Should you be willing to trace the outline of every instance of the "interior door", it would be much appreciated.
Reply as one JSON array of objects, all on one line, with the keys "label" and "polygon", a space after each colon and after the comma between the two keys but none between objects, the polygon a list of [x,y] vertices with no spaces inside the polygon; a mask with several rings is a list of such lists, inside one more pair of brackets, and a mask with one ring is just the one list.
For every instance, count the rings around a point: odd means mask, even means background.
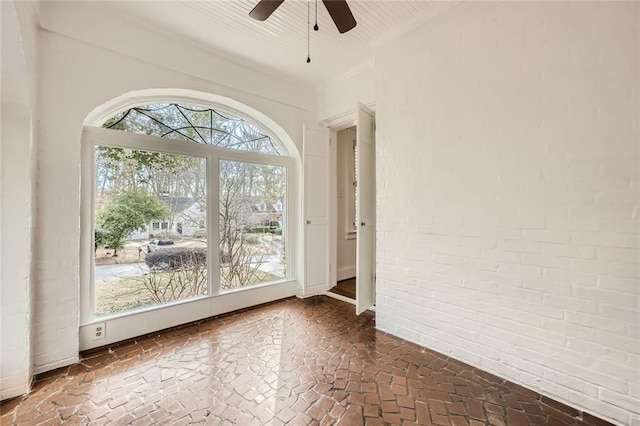
[{"label": "interior door", "polygon": [[359,103],[357,109],[356,148],[356,156],[357,166],[356,179],[357,183],[356,202],[357,246],[356,271],[356,314],[360,314],[375,304],[375,222],[375,135],[374,114],[372,110]]},{"label": "interior door", "polygon": [[303,209],[304,231],[304,274],[303,295],[307,296],[324,292],[329,289],[329,257],[330,253],[329,214],[330,200],[329,181],[330,160],[329,151],[329,129],[305,125],[303,141],[303,176],[304,204]]}]

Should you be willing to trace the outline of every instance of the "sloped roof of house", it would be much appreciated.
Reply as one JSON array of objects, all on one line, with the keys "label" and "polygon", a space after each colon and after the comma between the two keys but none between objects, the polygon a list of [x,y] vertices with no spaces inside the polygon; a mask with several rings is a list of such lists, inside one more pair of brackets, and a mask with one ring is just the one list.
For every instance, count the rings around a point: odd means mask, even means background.
[{"label": "sloped roof of house", "polygon": [[181,212],[190,207],[195,201],[195,199],[188,197],[176,197],[167,195],[163,195],[159,198],[161,202],[171,209],[171,211],[177,212]]}]

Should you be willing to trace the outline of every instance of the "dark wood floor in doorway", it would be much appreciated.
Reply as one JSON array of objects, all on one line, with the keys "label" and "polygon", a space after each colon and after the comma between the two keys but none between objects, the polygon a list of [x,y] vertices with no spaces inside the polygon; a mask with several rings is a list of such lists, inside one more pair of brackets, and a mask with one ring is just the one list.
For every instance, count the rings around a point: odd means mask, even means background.
[{"label": "dark wood floor in doorway", "polygon": [[531,391],[437,353],[375,330],[375,316],[371,311],[355,316],[353,305],[324,296],[307,299],[292,298],[215,318],[85,354],[80,363],[40,376],[29,396],[3,402],[0,407],[2,425],[79,424],[102,425],[175,425],[198,424],[223,425],[465,425],[600,425],[604,422]]},{"label": "dark wood floor in doorway", "polygon": [[355,300],[356,296],[356,277],[344,280],[337,282],[336,286],[330,289],[331,292],[350,298]]}]

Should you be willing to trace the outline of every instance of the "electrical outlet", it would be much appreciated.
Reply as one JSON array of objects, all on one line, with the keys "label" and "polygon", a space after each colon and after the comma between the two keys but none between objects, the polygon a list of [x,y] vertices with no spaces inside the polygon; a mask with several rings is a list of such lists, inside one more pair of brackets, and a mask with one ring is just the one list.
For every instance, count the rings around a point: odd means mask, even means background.
[{"label": "electrical outlet", "polygon": [[105,321],[100,323],[94,324],[93,323],[92,340],[97,340],[104,339],[106,336],[106,325]]}]

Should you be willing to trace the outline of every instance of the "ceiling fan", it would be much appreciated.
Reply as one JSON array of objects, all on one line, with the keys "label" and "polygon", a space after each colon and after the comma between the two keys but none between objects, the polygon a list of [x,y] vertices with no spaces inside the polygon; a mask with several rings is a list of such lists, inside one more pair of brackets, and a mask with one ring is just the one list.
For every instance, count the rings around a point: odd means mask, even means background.
[{"label": "ceiling fan", "polygon": [[[357,24],[353,15],[346,1],[347,0],[322,0],[328,12],[340,33],[345,33],[354,28]],[[249,16],[257,20],[264,21],[282,4],[284,0],[260,0],[257,5],[253,8],[249,14]]]}]

